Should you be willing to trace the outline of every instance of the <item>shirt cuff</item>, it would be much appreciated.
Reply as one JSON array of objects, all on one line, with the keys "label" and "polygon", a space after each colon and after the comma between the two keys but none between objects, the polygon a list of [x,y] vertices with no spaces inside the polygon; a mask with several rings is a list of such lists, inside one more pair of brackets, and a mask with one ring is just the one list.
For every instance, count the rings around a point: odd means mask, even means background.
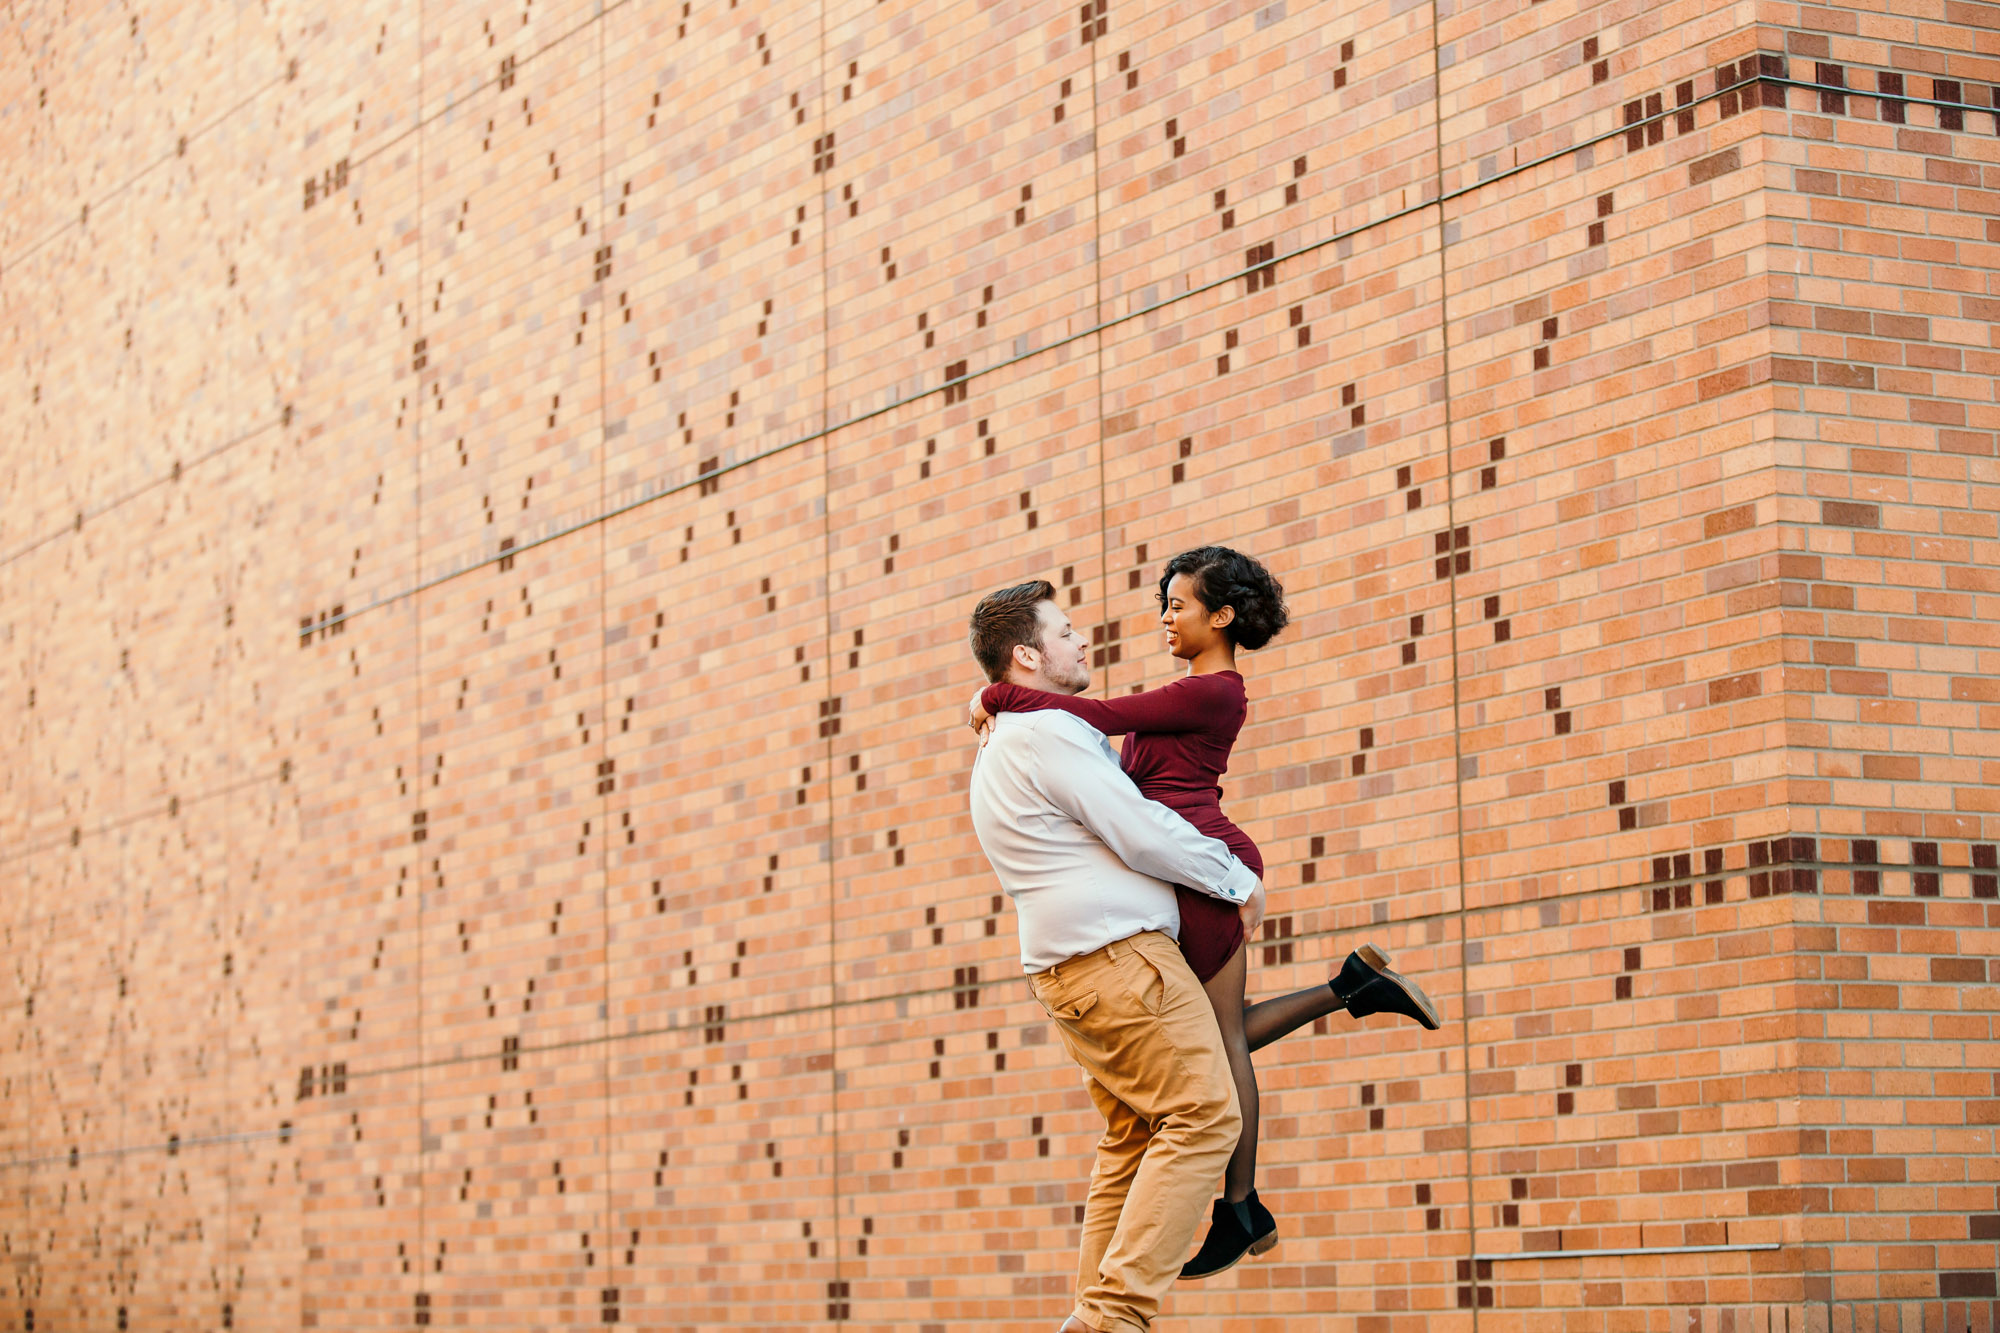
[{"label": "shirt cuff", "polygon": [[1239,905],[1247,902],[1261,882],[1258,876],[1244,864],[1232,858],[1233,868],[1218,887],[1218,893],[1228,900]]}]

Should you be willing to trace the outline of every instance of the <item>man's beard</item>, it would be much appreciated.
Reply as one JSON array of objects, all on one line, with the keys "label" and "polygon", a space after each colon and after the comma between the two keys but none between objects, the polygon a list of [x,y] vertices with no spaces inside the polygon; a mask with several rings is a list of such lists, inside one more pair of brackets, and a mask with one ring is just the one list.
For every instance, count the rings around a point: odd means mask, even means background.
[{"label": "man's beard", "polygon": [[1089,669],[1079,662],[1074,675],[1066,679],[1056,681],[1064,693],[1073,695],[1081,693],[1090,686],[1090,674]]}]

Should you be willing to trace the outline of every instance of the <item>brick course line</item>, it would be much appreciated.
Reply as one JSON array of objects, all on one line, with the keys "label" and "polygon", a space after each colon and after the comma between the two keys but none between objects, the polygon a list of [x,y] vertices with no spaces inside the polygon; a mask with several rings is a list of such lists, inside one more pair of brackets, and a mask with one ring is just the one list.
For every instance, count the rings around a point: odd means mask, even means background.
[{"label": "brick course line", "polygon": [[[161,166],[181,155],[178,146],[174,152],[157,158],[98,199],[85,202],[80,218],[61,225],[21,253],[0,261],[0,277],[10,269],[32,258],[69,230],[86,225],[89,211],[120,197]],[[220,113],[214,120],[183,137],[190,144],[216,130],[231,117],[241,112],[276,86],[293,80],[298,66],[295,59],[287,73],[273,78],[247,95],[235,105]]]},{"label": "brick course line", "polygon": [[[370,162],[399,145],[432,122],[446,118],[467,100],[500,84],[502,76],[497,75],[470,88],[465,98],[449,101],[428,117],[420,113],[414,124],[349,161],[350,171]],[[268,81],[206,125],[184,136],[189,145],[216,129],[273,88],[295,79],[302,65],[295,56],[288,67],[287,72]],[[518,58],[511,73],[517,77],[523,67],[572,39],[632,1],[616,0],[591,18]],[[85,204],[84,213],[108,203],[130,190],[154,170],[181,154],[177,152],[157,158],[106,194]],[[70,229],[84,224],[81,219],[63,224],[19,254],[0,261],[0,274],[36,255]]]},{"label": "brick course line", "polygon": [[[768,1023],[819,1013],[971,991],[994,992],[1017,984],[1016,976],[984,978],[978,982],[928,987],[873,995],[864,1000],[830,1002],[733,1016],[731,1022]],[[505,1053],[509,1056],[549,1053],[690,1032],[713,1024],[699,1019],[686,1022],[676,1021],[593,1038],[579,1038],[533,1046],[525,1044]],[[1620,892],[1644,893],[1671,881],[1659,885],[1623,886],[1554,898],[1468,907],[1458,911],[1429,913],[1372,925],[1417,926],[1455,916],[1481,915],[1564,901],[1579,901]],[[503,1058],[498,1051],[455,1056],[432,1062],[417,1062],[359,1070],[349,1068],[344,1075],[349,1081],[406,1074],[421,1069],[459,1066]],[[1289,943],[1354,935],[1353,927],[1296,933],[1285,940]],[[1926,899],[1886,894],[1868,896],[1867,901],[1964,901],[1957,899]],[[1759,925],[1721,933],[1712,937],[1761,933],[1771,926]],[[1669,909],[1669,913],[1699,911],[1701,906]],[[1666,915],[1641,911],[1637,916]],[[1834,898],[1850,898],[1854,895],[1834,894]],[[1828,897],[1810,893],[1804,897]]]},{"label": "brick course line", "polygon": [[77,1153],[74,1159],[67,1153],[0,1161],[0,1171],[70,1165],[90,1160],[127,1157],[148,1153],[174,1153],[198,1147],[219,1146],[276,1139],[287,1143],[299,1135],[299,1127],[288,1124],[278,1129],[172,1140],[161,1140]]},{"label": "brick course line", "polygon": [[1474,1262],[1579,1259],[1586,1258],[1713,1253],[1774,1251],[1783,1248],[1780,1242],[1716,1245],[1691,1245],[1660,1247],[1637,1247],[1567,1251],[1555,1250],[1481,1254],[1471,1256]]},{"label": "brick course line", "polygon": [[[1904,94],[1894,94],[1793,79],[1788,77],[1761,75],[1749,82],[1760,82],[1817,92],[1828,92],[1885,102],[1928,106],[1939,109],[1962,111],[1978,111],[1995,117],[1996,133],[2000,133],[2000,105],[1984,106],[1967,102],[1950,102]],[[1847,62],[1844,67],[1901,72],[1885,66],[1863,65]],[[1846,116],[1848,113],[1831,113],[1808,110],[1805,114]],[[1951,134],[1969,134],[1973,131],[1960,129],[1939,131]],[[1725,91],[1740,89],[1744,84],[1740,83]],[[1751,108],[1758,109],[1791,109],[1787,108]]]},{"label": "brick course line", "polygon": [[88,829],[76,825],[71,836],[28,845],[0,856],[0,866],[17,863],[49,851],[75,845],[84,837],[94,838],[132,827],[154,818],[176,818],[175,809],[184,810],[196,804],[219,799],[274,781],[281,784],[288,782],[293,773],[282,765],[276,777],[253,777],[187,797],[175,797],[180,803],[178,807],[155,804],[144,810],[108,820]]},{"label": "brick course line", "polygon": [[[1833,871],[1927,872],[1968,875],[1976,872],[1976,867],[1883,861],[1864,863],[1792,859],[1752,868],[1742,867],[1727,870],[1721,875],[1694,874],[1662,880],[1620,884],[1544,897],[1474,905],[1448,911],[1397,917],[1383,924],[1400,926],[1441,920],[1454,915],[1480,915],[1554,903],[1578,902],[1624,892],[1649,892],[1657,889],[1700,884],[1719,878],[1743,880],[1748,875],[1794,869]],[[85,831],[83,836],[95,837],[134,826],[153,818],[173,818],[157,806],[145,812],[129,815]],[[225,797],[273,780],[258,777],[188,798],[184,805]],[[0,858],[0,865],[12,864],[69,844],[67,839],[40,843]],[[1896,901],[1915,900],[1914,895],[1829,893],[1823,889],[1806,897],[1866,898]],[[915,996],[966,989],[958,985],[896,993],[900,996]],[[1290,936],[1294,941],[1352,932],[1342,928]],[[677,1024],[647,1031],[662,1032],[681,1030]],[[786,1010],[777,1016],[814,1010]],[[1667,909],[1673,911],[1698,910],[1692,907]],[[1940,898],[1925,901],[1966,901]],[[980,986],[1004,984],[997,981]]]},{"label": "brick course line", "polygon": [[1671,118],[1703,104],[1761,82],[1790,83],[1762,74],[1704,95],[1689,103],[1606,131],[1438,197],[1396,209],[1380,217],[1203,284],[1058,339],[1030,351],[988,365],[815,431],[680,482],[665,485],[657,479],[642,486],[642,496],[502,551],[496,551],[312,626],[318,632],[422,593],[482,567],[556,541],[639,508],[664,497],[699,487],[730,473],[897,410],[932,395],[1013,366],[1207,292],[1244,280],[1254,271],[1266,269],[1346,241],[1386,225],[1470,195],[1486,187]]},{"label": "brick course line", "polygon": [[[1047,351],[1090,336],[1217,287],[1243,280],[1253,269],[1245,269],[1058,340],[1024,354],[973,371],[961,377],[753,455],[689,481],[672,485],[501,553],[494,554],[333,618],[313,629],[326,628],[415,595],[510,555],[516,555],[624,514],[643,505],[861,423],[932,394],[1029,359]],[[1995,117],[1996,132],[2000,132],[2000,109],[1913,96],[1884,94],[1769,75],[1759,75],[1697,98],[1693,103],[1671,109],[1503,171],[1478,182],[1388,214],[1252,267],[1266,268],[1356,236],[1429,207],[1451,201],[1584,148],[1670,118],[1693,107],[1759,83],[1816,92],[1833,90],[1852,96],[1959,111],[1980,111]],[[179,480],[178,475],[149,482],[92,510],[79,511],[77,523],[55,529],[0,557],[1,568],[62,537],[72,535],[84,523],[93,521],[165,484]],[[180,465],[183,470],[207,463],[262,434],[283,420],[263,423]],[[350,162],[350,170],[368,163],[460,104],[454,100],[435,114]],[[190,142],[210,132],[273,87],[291,80],[281,75],[206,126],[187,136]],[[0,274],[32,257],[64,232],[83,223],[70,221],[17,256],[0,263]],[[96,208],[117,198],[177,153],[157,160],[89,206]],[[545,54],[585,30],[588,23],[550,40],[522,59],[524,63]],[[631,1],[618,0],[604,11],[605,16]],[[476,93],[498,82],[497,78],[477,86]]]},{"label": "brick course line", "polygon": [[0,557],[0,568],[11,564],[61,537],[73,535],[86,523],[91,522],[163,486],[178,483],[186,471],[216,459],[272,429],[289,424],[289,416],[281,417],[252,426],[242,433],[185,462],[176,461],[173,473],[142,485],[91,510],[80,510],[72,522],[55,529]]},{"label": "brick course line", "polygon": [[[179,481],[178,471],[174,476],[148,483],[91,511],[80,511],[76,525],[56,529],[1,557],[0,567],[8,565],[58,538],[72,534],[82,523],[98,518],[169,481]],[[206,125],[183,137],[189,145],[210,133],[275,87],[293,80],[299,67],[296,58],[289,72],[270,80]],[[350,171],[381,156],[421,130],[427,124],[448,115],[462,104],[454,99],[429,117],[420,117],[416,124],[349,162]],[[135,187],[153,171],[181,155],[178,151],[156,159],[105,195],[85,204],[85,213],[109,203]],[[632,0],[616,0],[592,20],[558,36],[521,58],[514,71],[581,33]],[[8,270],[28,261],[70,229],[86,225],[80,220],[65,223],[20,254],[0,261],[0,281]],[[270,429],[273,424],[289,424],[289,416],[276,423],[266,422],[179,466],[184,469],[208,462]],[[498,84],[498,76],[473,88],[474,95]]]},{"label": "brick course line", "polygon": [[[411,126],[350,161],[350,171],[370,162],[388,152],[432,123],[446,118],[474,96],[500,87],[503,77],[516,79],[530,63],[565,44],[626,5],[633,0],[615,0],[590,19],[554,37],[527,54],[517,57],[508,75],[484,80],[470,89],[464,98],[448,101],[430,116],[420,114]],[[423,102],[419,91],[419,108]],[[602,80],[602,69],[600,65],[600,84]]]},{"label": "brick course line", "polygon": [[[276,1139],[287,1143],[301,1132],[299,1126],[288,1122],[277,1129],[142,1143],[78,1154],[76,1160],[91,1160]],[[1476,1260],[1554,1259],[1628,1255],[1737,1251],[1781,1248],[1773,1244],[1565,1251],[1546,1251],[1473,1255]],[[507,1054],[529,1055],[604,1046],[690,1031],[707,1024],[698,1021],[685,1024],[674,1023],[600,1037],[522,1047]],[[468,1064],[501,1058],[497,1052],[367,1070],[347,1070],[344,1077],[350,1081]],[[809,1014],[836,1010],[843,1005],[836,1003],[742,1016],[731,1021],[766,1023]],[[968,989],[963,986],[945,986],[872,997],[864,1002],[870,1005],[949,994]],[[70,1164],[68,1152],[0,1161],[0,1170],[31,1169],[40,1166]],[[1288,936],[1290,942],[1333,936],[1344,932],[1320,931]],[[1012,979],[977,982],[976,990],[996,990],[1012,983]],[[1439,913],[1408,920],[1415,922],[1439,919],[1451,913]],[[1761,927],[1733,933],[1758,933]],[[1490,908],[1468,908],[1468,912],[1486,911]],[[1838,950],[1820,950],[1822,956]]]}]

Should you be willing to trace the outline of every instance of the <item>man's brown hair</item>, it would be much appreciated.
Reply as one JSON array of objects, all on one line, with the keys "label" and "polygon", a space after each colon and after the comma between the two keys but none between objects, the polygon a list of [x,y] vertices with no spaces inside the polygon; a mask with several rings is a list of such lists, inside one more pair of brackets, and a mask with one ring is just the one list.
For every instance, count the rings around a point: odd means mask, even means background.
[{"label": "man's brown hair", "polygon": [[1055,599],[1055,587],[1047,580],[1037,580],[994,592],[982,599],[972,613],[970,621],[970,641],[973,655],[989,681],[998,682],[1004,677],[1016,645],[1042,651],[1042,628],[1038,609],[1039,603]]}]

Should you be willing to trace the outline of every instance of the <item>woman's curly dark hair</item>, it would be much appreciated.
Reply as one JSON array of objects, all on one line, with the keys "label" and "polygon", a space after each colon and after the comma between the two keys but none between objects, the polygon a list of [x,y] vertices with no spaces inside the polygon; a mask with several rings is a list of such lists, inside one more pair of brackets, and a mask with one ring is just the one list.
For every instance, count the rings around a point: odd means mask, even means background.
[{"label": "woman's curly dark hair", "polygon": [[1250,650],[1262,648],[1290,623],[1281,583],[1257,560],[1226,547],[1206,546],[1179,553],[1169,560],[1159,582],[1159,601],[1165,606],[1169,584],[1176,575],[1188,575],[1201,602],[1212,613],[1226,606],[1234,608],[1234,618],[1224,631],[1235,646]]}]

